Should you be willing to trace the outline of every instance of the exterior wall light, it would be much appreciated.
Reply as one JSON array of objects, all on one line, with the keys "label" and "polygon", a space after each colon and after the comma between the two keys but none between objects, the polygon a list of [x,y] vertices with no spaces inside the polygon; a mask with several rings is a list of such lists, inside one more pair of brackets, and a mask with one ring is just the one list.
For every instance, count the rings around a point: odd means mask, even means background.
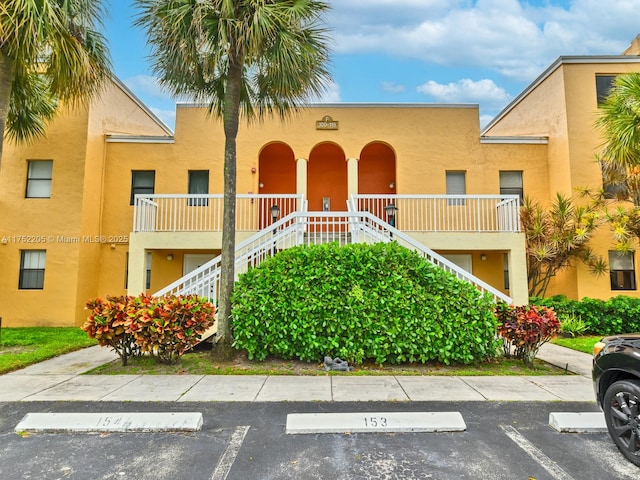
[{"label": "exterior wall light", "polygon": [[393,227],[395,227],[395,220],[396,216],[397,208],[392,202],[384,207],[386,215],[387,215],[388,219],[388,223]]},{"label": "exterior wall light", "polygon": [[272,223],[276,223],[275,222],[280,214],[280,209],[278,205],[275,204],[270,207],[270,211],[272,219]]},{"label": "exterior wall light", "polygon": [[168,261],[172,261],[174,258],[173,253],[172,255],[171,253],[166,256],[166,257]]},{"label": "exterior wall light", "polygon": [[480,255],[480,259],[483,261],[486,261],[487,259],[487,255],[483,253]]}]

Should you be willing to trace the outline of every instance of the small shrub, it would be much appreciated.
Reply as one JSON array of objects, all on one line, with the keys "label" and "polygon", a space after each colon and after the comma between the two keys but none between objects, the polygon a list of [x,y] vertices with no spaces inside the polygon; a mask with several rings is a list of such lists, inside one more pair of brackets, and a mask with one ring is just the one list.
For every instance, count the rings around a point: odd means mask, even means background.
[{"label": "small shrub", "polygon": [[209,302],[194,295],[184,296],[168,296],[158,298],[143,294],[135,298],[135,304],[137,308],[136,331],[135,330],[136,341],[143,352],[151,354],[161,363],[170,364],[177,362],[180,356],[200,342],[200,338],[204,332],[214,324],[215,307]]},{"label": "small shrub", "polygon": [[107,296],[106,299],[98,298],[87,302],[86,309],[90,310],[90,315],[81,328],[86,331],[89,337],[97,340],[99,345],[112,347],[119,356],[123,366],[127,366],[127,361],[130,356],[139,354],[140,350],[134,334],[135,315],[132,315],[131,305],[135,297],[127,296]]},{"label": "small shrub", "polygon": [[560,325],[553,310],[545,307],[527,306],[511,306],[501,303],[496,309],[496,314],[498,321],[498,333],[503,339],[503,347],[505,355],[521,359],[529,367],[533,367],[533,361],[540,347],[556,335],[560,329]]},{"label": "small shrub", "polygon": [[99,298],[89,301],[86,306],[91,312],[89,317],[82,327],[91,338],[95,338],[101,346],[111,346],[117,353],[125,367],[130,356],[149,352],[160,363],[175,363],[184,352],[192,348],[199,342],[202,334],[213,325],[215,308],[212,304],[196,296],[167,296],[158,298],[143,294],[137,297],[127,296],[109,297],[105,300]]},{"label": "small shrub", "polygon": [[412,362],[472,363],[496,355],[499,343],[496,339],[496,320],[493,314],[494,304],[490,296],[482,294],[475,288],[422,259],[418,254],[391,242],[371,245],[358,244],[341,247],[336,244],[316,245],[287,249],[241,276],[235,287],[232,302],[234,346],[247,351],[249,357],[262,360],[271,355],[286,359],[296,358],[305,361],[321,361],[324,356],[339,357],[357,365],[370,358],[378,364]]},{"label": "small shrub", "polygon": [[578,316],[574,314],[564,314],[560,316],[560,328],[561,332],[568,335],[572,337],[583,335],[587,331],[588,325]]}]

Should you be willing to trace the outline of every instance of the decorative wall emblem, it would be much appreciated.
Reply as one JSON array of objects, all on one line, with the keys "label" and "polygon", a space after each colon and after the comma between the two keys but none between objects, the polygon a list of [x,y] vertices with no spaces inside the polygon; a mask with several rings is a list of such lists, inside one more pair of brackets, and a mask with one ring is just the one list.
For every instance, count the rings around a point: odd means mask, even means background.
[{"label": "decorative wall emblem", "polygon": [[333,120],[331,116],[327,115],[328,116],[324,116],[322,120],[316,121],[316,129],[319,130],[338,130],[338,126],[339,122],[334,120]]}]

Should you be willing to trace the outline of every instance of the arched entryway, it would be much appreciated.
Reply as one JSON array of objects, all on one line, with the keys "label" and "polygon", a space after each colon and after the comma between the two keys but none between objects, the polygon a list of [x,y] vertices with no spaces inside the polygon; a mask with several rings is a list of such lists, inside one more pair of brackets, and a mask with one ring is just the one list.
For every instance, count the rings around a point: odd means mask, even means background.
[{"label": "arched entryway", "polygon": [[314,147],[309,156],[307,172],[307,193],[310,211],[345,211],[348,194],[347,165],[344,151],[338,145],[331,143],[321,143]]},{"label": "arched entryway", "polygon": [[365,146],[362,150],[358,164],[358,193],[363,194],[396,194],[396,161],[395,152],[387,144],[380,142],[372,142]]},{"label": "arched entryway", "polygon": [[[289,145],[281,142],[274,142],[265,146],[261,151],[259,155],[259,194],[296,194],[296,165],[293,151]],[[281,202],[277,200],[266,200],[260,203],[259,224],[259,228],[263,228],[272,223],[271,215],[269,210],[272,204],[277,203],[280,209],[280,218],[289,214],[295,207],[293,202]]]},{"label": "arched entryway", "polygon": [[[373,194],[396,195],[396,158],[395,153],[387,143],[373,142],[365,146],[361,152],[358,164],[358,194]],[[386,221],[390,220],[384,209],[392,202],[397,206],[397,201],[391,201],[387,198],[371,198],[360,201],[359,208],[370,212]],[[397,218],[393,219],[393,224],[397,227]]]}]

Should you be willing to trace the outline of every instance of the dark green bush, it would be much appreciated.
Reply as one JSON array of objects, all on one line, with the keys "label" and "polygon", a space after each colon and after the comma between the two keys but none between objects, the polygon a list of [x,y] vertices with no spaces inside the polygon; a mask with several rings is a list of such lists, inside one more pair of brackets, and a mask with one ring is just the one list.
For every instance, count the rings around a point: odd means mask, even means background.
[{"label": "dark green bush", "polygon": [[558,315],[576,315],[589,326],[585,333],[597,335],[611,335],[615,334],[640,331],[640,298],[621,295],[604,300],[584,298],[580,301],[568,299],[564,296],[557,296],[546,298],[532,298],[530,303],[542,306],[553,307]]},{"label": "dark green bush", "polygon": [[419,255],[392,242],[387,244],[339,246],[335,244],[291,248],[282,252],[241,276],[234,289],[232,310],[235,347],[247,351],[250,358],[261,360],[270,354],[281,358],[319,361],[325,356],[340,357],[356,364],[371,359],[378,363],[425,362],[429,361],[469,363],[495,355],[499,344],[496,338],[496,320],[492,312],[495,305],[490,296],[481,294],[477,289],[425,261]]}]

